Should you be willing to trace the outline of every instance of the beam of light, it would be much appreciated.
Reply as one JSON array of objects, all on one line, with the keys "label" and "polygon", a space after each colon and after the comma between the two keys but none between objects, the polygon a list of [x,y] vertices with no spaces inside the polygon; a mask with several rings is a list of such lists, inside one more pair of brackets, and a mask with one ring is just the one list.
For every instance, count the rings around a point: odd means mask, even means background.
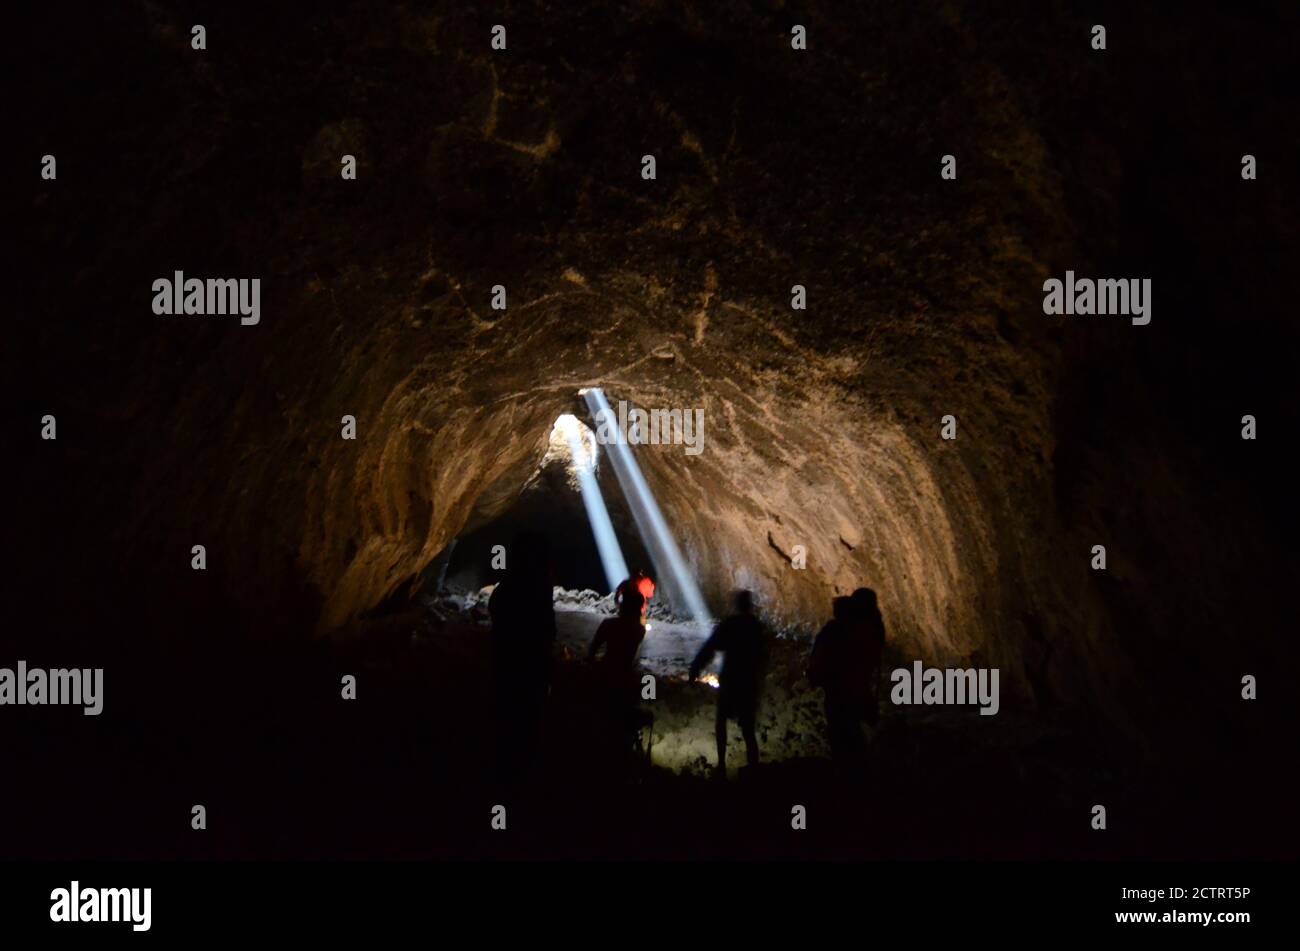
[{"label": "beam of light", "polygon": [[600,490],[594,474],[594,442],[589,448],[585,443],[581,426],[575,416],[565,413],[557,419],[555,426],[567,440],[573,464],[572,468],[578,479],[582,498],[597,546],[610,591],[614,590],[629,574]]},{"label": "beam of light", "polygon": [[[649,553],[657,568],[672,579],[671,590],[683,600],[686,611],[706,634],[711,621],[707,607],[633,455],[620,432],[617,437],[605,444],[606,451]],[[599,425],[603,421],[617,429],[616,419],[600,387],[581,391],[591,416]]]}]

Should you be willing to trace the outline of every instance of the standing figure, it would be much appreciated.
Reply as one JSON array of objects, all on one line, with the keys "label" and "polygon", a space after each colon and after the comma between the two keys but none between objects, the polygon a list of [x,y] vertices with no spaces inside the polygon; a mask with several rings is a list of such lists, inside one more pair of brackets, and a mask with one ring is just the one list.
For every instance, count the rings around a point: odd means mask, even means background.
[{"label": "standing figure", "polygon": [[607,711],[605,732],[612,737],[612,745],[621,756],[638,747],[641,729],[649,724],[651,718],[640,708],[640,682],[637,660],[640,647],[645,635],[642,619],[644,600],[639,592],[635,590],[622,599],[618,616],[602,621],[589,647],[588,659],[594,661],[603,648],[604,652],[600,662],[601,686]]},{"label": "standing figure", "polygon": [[526,532],[517,536],[508,551],[507,576],[495,587],[488,604],[492,622],[492,649],[495,684],[499,766],[505,778],[520,778],[534,766],[540,744],[543,715],[553,672],[553,646],[556,636],[548,540],[541,534]]},{"label": "standing figure", "polygon": [[689,676],[693,681],[718,651],[724,655],[723,667],[719,675],[718,702],[715,729],[718,759],[717,772],[725,777],[725,756],[727,741],[727,721],[734,718],[739,722],[746,747],[747,764],[752,767],[758,764],[759,753],[755,728],[757,711],[766,664],[768,647],[766,631],[754,614],[752,594],[742,589],[734,594],[734,613],[719,623],[690,666]]},{"label": "standing figure", "polygon": [[878,718],[878,684],[885,634],[874,591],[860,587],[849,597],[836,597],[833,602],[833,619],[826,624],[815,640],[809,663],[808,676],[811,684],[824,690],[828,737],[833,757],[844,762],[858,762],[864,757],[866,748],[862,728],[863,721],[874,725]]}]

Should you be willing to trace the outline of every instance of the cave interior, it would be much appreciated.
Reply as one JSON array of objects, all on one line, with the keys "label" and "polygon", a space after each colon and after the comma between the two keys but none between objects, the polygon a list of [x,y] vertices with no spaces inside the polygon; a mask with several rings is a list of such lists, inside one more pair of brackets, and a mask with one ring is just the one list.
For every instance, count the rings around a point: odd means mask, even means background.
[{"label": "cave interior", "polygon": [[[1295,856],[1292,704],[1277,672],[1294,670],[1294,470],[1265,454],[1296,428],[1296,323],[1285,275],[1296,250],[1297,195],[1280,169],[1300,145],[1281,88],[1297,14],[1280,3],[1237,8],[1198,2],[1176,19],[1138,5],[1102,4],[1113,48],[1092,56],[1086,10],[1032,3],[804,4],[810,49],[791,50],[787,4],[683,4],[628,0],[596,10],[544,2],[511,6],[507,53],[487,44],[500,13],[474,4],[146,4],[105,5],[68,30],[44,12],[23,55],[51,78],[17,113],[26,134],[60,159],[58,181],[26,184],[19,253],[23,282],[6,347],[13,495],[8,656],[106,670],[106,714],[96,719],[21,708],[3,726],[25,783],[4,793],[31,822],[12,839],[20,854],[215,857],[410,856]],[[555,426],[566,413],[595,428],[579,393],[594,386],[629,406],[701,412],[701,453],[673,444],[635,446],[635,457],[712,618],[745,588],[777,645],[760,728],[765,764],[749,782],[709,783],[715,691],[680,676],[692,641],[683,595],[653,558],[603,446],[593,473],[626,564],[657,575],[661,691],[649,775],[635,788],[614,787],[587,751],[592,718],[582,644],[609,605],[600,549]],[[486,589],[500,580],[493,551],[527,529],[550,537],[563,610],[541,788],[522,796],[509,843],[445,817],[482,812],[493,794]],[[1002,694],[999,716],[884,705],[865,787],[837,784],[802,663],[835,598],[864,585],[876,590],[887,634],[886,664],[998,668]],[[149,282],[182,267],[187,275],[261,277],[261,321],[150,314]],[[1153,320],[1043,315],[1042,282],[1065,272],[1153,280]],[[793,800],[837,817],[800,840],[753,831]],[[173,822],[199,796],[223,821],[204,839]],[[1099,801],[1117,818],[1105,837],[1090,834],[1086,813]],[[195,56],[188,24],[204,21],[211,48]],[[1261,155],[1259,180],[1240,180],[1241,153]],[[1191,843],[1186,828],[1209,812],[1217,824]],[[43,414],[57,418],[57,440],[36,439]],[[1259,700],[1241,700],[1245,674],[1260,677]],[[339,702],[344,675],[357,676],[357,701]],[[957,180],[939,178],[943,154],[957,154]],[[1243,414],[1259,418],[1259,440],[1241,439]],[[357,156],[356,180],[339,178],[341,154]],[[95,806],[74,797],[91,776]]]}]

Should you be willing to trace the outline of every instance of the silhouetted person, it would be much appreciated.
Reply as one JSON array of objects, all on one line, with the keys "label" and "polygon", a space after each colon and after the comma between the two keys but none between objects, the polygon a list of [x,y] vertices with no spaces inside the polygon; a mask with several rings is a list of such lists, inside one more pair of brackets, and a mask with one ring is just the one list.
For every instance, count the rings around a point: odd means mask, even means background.
[{"label": "silhouetted person", "polygon": [[600,664],[601,685],[607,706],[609,731],[617,736],[617,744],[624,753],[637,742],[641,728],[650,718],[640,709],[640,685],[637,656],[645,634],[642,618],[644,599],[639,591],[633,590],[622,599],[618,615],[603,621],[599,626],[589,648],[588,659],[593,661],[604,647],[604,654]]},{"label": "silhouetted person", "polygon": [[725,757],[728,719],[737,719],[745,741],[748,766],[758,764],[758,747],[755,729],[756,716],[767,657],[766,633],[753,612],[752,594],[748,591],[737,591],[734,597],[734,613],[720,622],[692,662],[688,674],[693,681],[719,651],[724,655],[723,667],[719,675],[718,704],[715,730],[718,756],[718,773],[725,776]]},{"label": "silhouetted person", "polygon": [[868,702],[865,714],[866,723],[874,727],[879,720],[879,707],[878,694],[886,635],[882,616],[879,609],[876,591],[863,587],[855,590],[850,597],[853,613],[858,623],[865,627],[867,639]]},{"label": "silhouetted person", "polygon": [[553,646],[556,636],[548,541],[538,533],[520,533],[507,551],[507,575],[496,587],[488,603],[492,622],[492,649],[495,680],[500,766],[505,776],[519,777],[533,765],[539,743],[544,706],[549,690],[553,665]]},{"label": "silhouetted person", "polygon": [[874,591],[860,587],[849,597],[836,597],[833,602],[833,619],[825,625],[815,640],[809,664],[808,675],[811,684],[824,690],[828,736],[833,757],[843,760],[859,760],[866,750],[861,723],[876,724],[878,717],[878,701],[877,690],[884,643],[884,628]]},{"label": "silhouetted person", "polygon": [[638,569],[629,577],[619,584],[614,593],[614,605],[621,610],[621,606],[625,598],[634,593],[639,594],[642,599],[641,617],[644,618],[655,589],[655,585],[652,579],[643,571]]}]

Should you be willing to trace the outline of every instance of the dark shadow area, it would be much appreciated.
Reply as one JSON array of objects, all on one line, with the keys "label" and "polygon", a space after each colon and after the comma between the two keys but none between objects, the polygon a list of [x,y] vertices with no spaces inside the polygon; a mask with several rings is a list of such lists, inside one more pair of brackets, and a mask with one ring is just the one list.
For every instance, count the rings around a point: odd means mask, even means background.
[{"label": "dark shadow area", "polygon": [[[572,590],[592,590],[604,595],[612,590],[606,579],[599,550],[578,485],[569,475],[563,462],[555,462],[540,469],[504,511],[482,524],[481,516],[472,516],[467,531],[435,560],[442,583],[456,589],[475,590],[499,580],[503,572],[493,566],[496,547],[508,548],[510,540],[519,532],[535,532],[554,540],[551,553],[554,584]],[[630,571],[639,566],[654,570],[610,466],[599,465],[596,480],[602,500],[615,531],[617,544]],[[432,578],[435,590],[440,578]]]}]

